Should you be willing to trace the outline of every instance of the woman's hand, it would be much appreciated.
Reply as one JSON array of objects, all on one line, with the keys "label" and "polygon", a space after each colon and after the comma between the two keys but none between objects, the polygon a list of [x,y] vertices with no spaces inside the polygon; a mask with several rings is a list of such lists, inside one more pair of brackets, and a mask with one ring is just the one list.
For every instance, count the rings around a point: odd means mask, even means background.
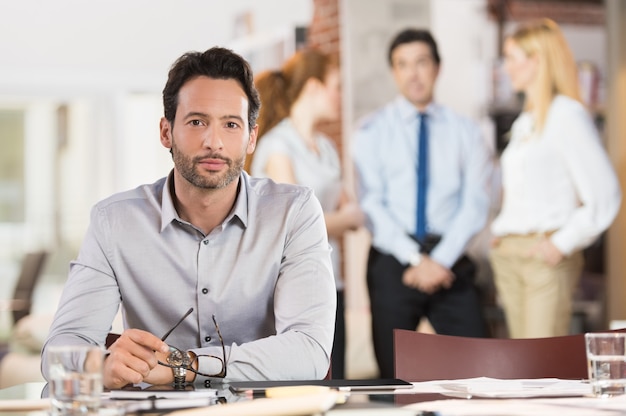
[{"label": "woman's hand", "polygon": [[556,266],[564,257],[564,256],[557,247],[553,244],[551,240],[544,236],[540,241],[533,245],[528,253],[529,257],[533,257],[542,260],[547,264],[552,267]]}]

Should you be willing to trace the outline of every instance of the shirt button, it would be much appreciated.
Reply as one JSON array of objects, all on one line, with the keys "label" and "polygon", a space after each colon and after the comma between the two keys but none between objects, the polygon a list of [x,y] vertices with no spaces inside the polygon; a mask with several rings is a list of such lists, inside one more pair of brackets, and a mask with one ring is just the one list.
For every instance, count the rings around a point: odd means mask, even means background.
[{"label": "shirt button", "polygon": [[209,244],[209,240],[203,240],[203,244],[206,245],[208,245]]},{"label": "shirt button", "polygon": [[211,341],[211,337],[210,336],[206,336],[205,338],[205,342],[209,342]]},{"label": "shirt button", "polygon": [[203,288],[202,291],[203,294],[207,294],[208,293],[208,289],[207,288]]}]

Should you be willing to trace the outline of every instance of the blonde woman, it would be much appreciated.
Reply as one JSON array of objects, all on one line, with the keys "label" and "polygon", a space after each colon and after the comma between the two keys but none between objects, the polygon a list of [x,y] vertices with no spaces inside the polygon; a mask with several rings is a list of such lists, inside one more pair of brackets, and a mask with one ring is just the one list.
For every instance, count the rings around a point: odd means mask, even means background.
[{"label": "blonde woman", "polygon": [[340,111],[340,75],[338,66],[329,56],[315,49],[306,49],[298,52],[287,61],[280,71],[270,71],[260,74],[255,81],[262,103],[258,121],[259,132],[256,150],[252,159],[250,171],[253,176],[268,177],[278,182],[299,184],[311,187],[323,207],[329,241],[333,249],[331,255],[337,290],[337,307],[335,335],[332,353],[332,378],[344,379],[345,332],[343,292],[339,239],[349,230],[354,230],[363,224],[364,216],[356,203],[350,200],[342,185],[340,159],[331,140],[317,129],[320,122],[336,120]]},{"label": "blonde woman", "polygon": [[511,140],[501,158],[502,169],[503,199],[501,211],[490,227],[495,237],[490,257],[497,289],[505,311],[510,336],[516,338],[558,336],[568,334],[572,304],[572,295],[581,273],[583,262],[581,250],[592,243],[614,220],[621,202],[620,186],[591,117],[580,100],[576,65],[571,52],[557,24],[548,18],[523,24],[504,42],[505,67],[514,88],[525,94],[525,109],[513,124]]}]

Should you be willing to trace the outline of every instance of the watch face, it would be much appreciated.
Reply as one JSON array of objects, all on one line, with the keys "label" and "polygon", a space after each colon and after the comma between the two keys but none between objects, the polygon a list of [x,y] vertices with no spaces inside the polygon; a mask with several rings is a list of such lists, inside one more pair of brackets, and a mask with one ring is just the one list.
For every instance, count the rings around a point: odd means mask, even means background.
[{"label": "watch face", "polygon": [[177,349],[172,349],[168,357],[167,358],[168,364],[179,367],[187,367],[189,364],[189,358],[188,354]]}]

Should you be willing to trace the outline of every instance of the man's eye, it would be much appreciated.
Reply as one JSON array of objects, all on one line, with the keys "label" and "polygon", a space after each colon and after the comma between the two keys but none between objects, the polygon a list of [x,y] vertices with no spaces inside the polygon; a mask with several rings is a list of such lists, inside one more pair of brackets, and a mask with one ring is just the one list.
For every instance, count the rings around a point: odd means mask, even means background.
[{"label": "man's eye", "polygon": [[233,129],[238,127],[238,124],[234,122],[227,122],[226,125],[228,128],[232,128]]},{"label": "man's eye", "polygon": [[189,123],[194,126],[199,126],[201,125],[201,121],[199,120],[193,120]]}]

